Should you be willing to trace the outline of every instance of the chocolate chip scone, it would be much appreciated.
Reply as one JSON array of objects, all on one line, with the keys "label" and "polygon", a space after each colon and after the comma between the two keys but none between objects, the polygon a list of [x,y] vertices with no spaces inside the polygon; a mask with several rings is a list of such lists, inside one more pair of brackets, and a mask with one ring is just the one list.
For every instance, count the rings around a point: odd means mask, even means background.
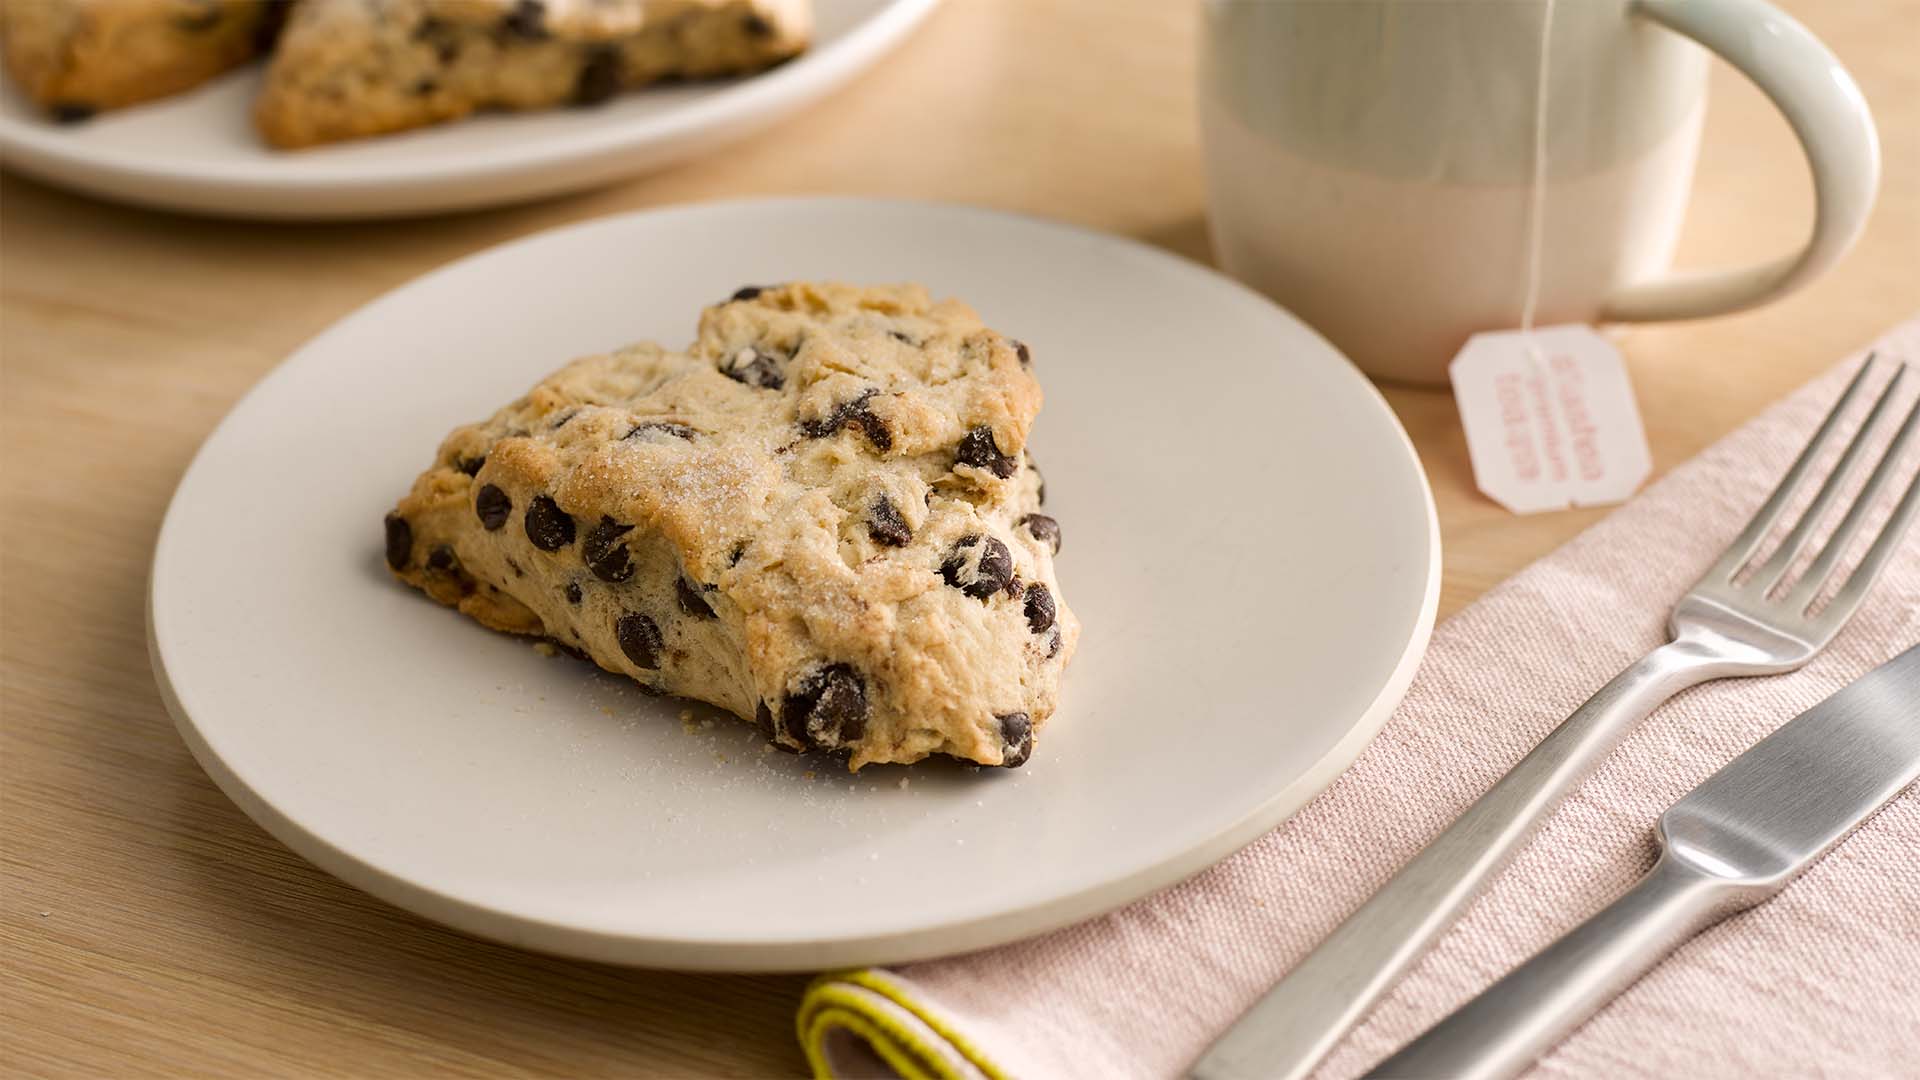
[{"label": "chocolate chip scone", "polygon": [[799,284],[741,291],[702,314],[697,342],[684,354],[646,343],[572,362],[485,422],[455,430],[386,522],[387,560],[401,579],[497,630],[544,636],[654,690],[710,702],[755,722],[781,749],[845,752],[852,767],[945,754],[988,765],[1022,765],[1055,703],[1080,627],[1060,596],[1052,565],[1061,530],[1040,511],[1044,485],[1023,449],[1042,398],[1026,346],[991,331],[961,302],[932,303],[923,288]]},{"label": "chocolate chip scone", "polygon": [[258,0],[0,0],[0,35],[9,72],[29,97],[57,120],[74,123],[101,111],[182,92],[247,60],[268,45],[284,4]]},{"label": "chocolate chip scone", "polygon": [[254,118],[266,140],[287,149],[457,120],[481,109],[532,109],[601,103],[623,89],[672,78],[699,78],[755,72],[803,51],[811,31],[809,0],[301,0],[276,51]]}]

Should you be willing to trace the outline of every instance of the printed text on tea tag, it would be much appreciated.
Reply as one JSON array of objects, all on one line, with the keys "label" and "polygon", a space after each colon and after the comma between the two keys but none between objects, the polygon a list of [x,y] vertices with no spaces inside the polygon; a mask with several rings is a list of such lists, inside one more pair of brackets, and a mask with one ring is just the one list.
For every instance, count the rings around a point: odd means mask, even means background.
[{"label": "printed text on tea tag", "polygon": [[1521,331],[1488,332],[1473,336],[1453,360],[1449,370],[1479,490],[1512,512],[1526,513],[1620,502],[1633,493],[1650,473],[1652,460],[1622,359],[1615,347],[1588,326],[1568,325]]}]

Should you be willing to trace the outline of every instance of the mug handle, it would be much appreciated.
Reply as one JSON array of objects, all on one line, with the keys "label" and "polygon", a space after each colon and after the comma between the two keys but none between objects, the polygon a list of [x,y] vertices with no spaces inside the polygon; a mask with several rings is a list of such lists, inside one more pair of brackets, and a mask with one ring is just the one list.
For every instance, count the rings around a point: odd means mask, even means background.
[{"label": "mug handle", "polygon": [[1808,283],[1839,259],[1858,238],[1876,196],[1880,169],[1879,143],[1870,111],[1858,86],[1832,53],[1800,23],[1761,0],[1633,0],[1631,10],[1708,48],[1746,75],[1784,114],[1806,153],[1814,184],[1817,210],[1811,237],[1799,251],[1768,262],[1740,268],[1672,272],[1655,280],[1626,286],[1605,299],[1601,319],[1630,322],[1671,320],[1727,313],[1763,304]]}]

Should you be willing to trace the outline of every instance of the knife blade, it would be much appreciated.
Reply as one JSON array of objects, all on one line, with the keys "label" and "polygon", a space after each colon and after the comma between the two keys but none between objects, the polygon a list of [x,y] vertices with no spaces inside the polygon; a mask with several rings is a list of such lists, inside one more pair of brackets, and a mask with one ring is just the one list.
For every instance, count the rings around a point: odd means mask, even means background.
[{"label": "knife blade", "polygon": [[1657,822],[1661,853],[1655,867],[1621,898],[1488,988],[1373,1070],[1368,1076],[1510,1077],[1516,1075],[1683,942],[1709,925],[1770,898],[1920,777],[1920,647],[1915,645],[1778,728],[1671,806]]}]

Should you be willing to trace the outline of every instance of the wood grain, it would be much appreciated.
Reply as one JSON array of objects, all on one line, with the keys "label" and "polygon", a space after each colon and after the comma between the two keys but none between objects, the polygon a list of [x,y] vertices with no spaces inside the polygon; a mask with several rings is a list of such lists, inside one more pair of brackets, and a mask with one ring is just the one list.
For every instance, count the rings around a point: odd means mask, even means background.
[{"label": "wood grain", "polygon": [[[104,205],[8,176],[0,186],[0,705],[4,820],[0,1068],[27,1076],[788,1075],[803,1069],[790,1026],[803,978],[713,976],[625,970],[546,958],[468,938],[374,901],[292,857],[215,791],[176,738],[154,690],[144,641],[143,592],[153,538],[169,494],[200,440],[244,391],[305,338],[382,292],[444,261],[538,229],[630,208],[767,193],[888,194],[970,202],[1065,218],[1207,258],[1192,90],[1193,10],[1161,0],[950,0],[921,32],[868,76],[779,129],[692,164],[602,191],[529,206],[392,224],[309,226],[211,222]],[[1792,0],[1791,7],[1851,66],[1877,112],[1885,142],[1885,189],[1865,239],[1833,274],[1791,299],[1742,316],[1630,331],[1623,336],[1659,469],[1679,462],[1920,305],[1920,1]],[[1755,90],[1720,69],[1681,262],[1700,266],[1767,255],[1799,241],[1811,217],[1808,175],[1784,124]],[[1452,401],[1444,393],[1392,388],[1387,393],[1422,452],[1439,501],[1447,562],[1441,611],[1450,612],[1601,516],[1600,510],[1511,518],[1474,493]]]}]

